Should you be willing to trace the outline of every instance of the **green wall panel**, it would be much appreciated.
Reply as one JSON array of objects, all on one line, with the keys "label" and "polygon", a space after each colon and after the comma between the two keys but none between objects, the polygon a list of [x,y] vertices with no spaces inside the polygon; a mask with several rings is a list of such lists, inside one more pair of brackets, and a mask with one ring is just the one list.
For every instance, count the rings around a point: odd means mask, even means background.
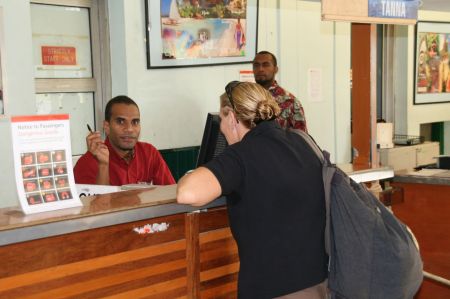
[{"label": "green wall panel", "polygon": [[188,171],[195,168],[196,166],[199,149],[199,145],[195,147],[191,147],[181,148],[172,149],[160,150],[160,152],[166,162],[172,173],[172,174],[176,181],[184,175]]}]

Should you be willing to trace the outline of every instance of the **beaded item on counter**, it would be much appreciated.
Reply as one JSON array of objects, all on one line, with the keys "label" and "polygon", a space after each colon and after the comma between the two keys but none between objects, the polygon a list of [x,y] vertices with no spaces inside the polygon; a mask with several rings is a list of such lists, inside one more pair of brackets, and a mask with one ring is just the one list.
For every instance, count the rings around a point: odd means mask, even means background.
[{"label": "beaded item on counter", "polygon": [[139,234],[151,234],[159,232],[165,231],[169,228],[170,224],[168,223],[163,222],[159,224],[158,223],[148,224],[145,225],[141,227],[137,227],[132,230]]}]

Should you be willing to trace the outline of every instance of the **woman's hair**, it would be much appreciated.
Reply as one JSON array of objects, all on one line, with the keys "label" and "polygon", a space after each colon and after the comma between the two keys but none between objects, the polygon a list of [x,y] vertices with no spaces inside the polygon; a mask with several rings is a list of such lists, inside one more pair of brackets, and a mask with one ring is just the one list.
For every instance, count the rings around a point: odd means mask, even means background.
[{"label": "woman's hair", "polygon": [[224,114],[227,115],[229,111],[234,110],[237,119],[247,127],[252,128],[262,121],[275,119],[280,114],[280,109],[277,103],[269,92],[260,85],[255,83],[247,82],[232,82],[226,87],[227,92],[220,97],[220,104]]}]

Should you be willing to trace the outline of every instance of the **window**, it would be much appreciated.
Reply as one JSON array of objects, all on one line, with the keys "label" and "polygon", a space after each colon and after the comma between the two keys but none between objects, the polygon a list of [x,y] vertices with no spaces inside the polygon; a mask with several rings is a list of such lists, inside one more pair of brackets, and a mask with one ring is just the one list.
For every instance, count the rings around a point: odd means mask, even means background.
[{"label": "window", "polygon": [[[99,27],[100,11],[104,13],[105,1],[89,0],[41,0],[39,1],[31,1],[30,5],[36,94],[36,114],[53,114],[68,113],[70,117],[72,144],[72,154],[77,155],[83,154],[86,150],[85,137],[87,133],[86,123],[98,129],[101,119],[101,113],[105,95],[111,94],[103,89],[102,72],[109,72],[109,66],[101,63],[100,48],[104,48],[109,53],[108,39],[100,38],[102,31]],[[104,44],[100,44],[100,40],[104,40]],[[102,8],[98,8],[100,2]]]}]

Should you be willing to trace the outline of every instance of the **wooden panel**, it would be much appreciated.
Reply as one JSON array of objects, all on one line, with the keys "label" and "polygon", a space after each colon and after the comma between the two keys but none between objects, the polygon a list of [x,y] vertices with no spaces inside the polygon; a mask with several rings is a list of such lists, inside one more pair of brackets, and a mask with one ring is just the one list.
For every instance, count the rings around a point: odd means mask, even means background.
[{"label": "wooden panel", "polygon": [[322,14],[325,15],[353,16],[368,16],[368,0],[327,0],[322,0]]},{"label": "wooden panel", "polygon": [[[27,242],[19,243],[0,247],[0,255],[2,258],[2,267],[0,267],[0,277],[4,277],[64,264],[71,263],[87,259],[118,253],[125,251],[184,238],[184,214],[171,216],[142,221],[134,222],[59,236]],[[165,221],[170,225],[167,231],[154,234],[139,235],[133,231],[133,228],[142,226],[149,223],[160,223]],[[21,267],[21,265],[27,265],[27,267]]]},{"label": "wooden panel", "polygon": [[210,209],[207,213],[200,213],[200,229],[199,227],[200,232],[204,232],[217,229],[224,228],[229,226],[228,219],[227,208],[225,207],[221,207],[217,208]]},{"label": "wooden panel", "polygon": [[236,298],[237,284],[237,276],[239,269],[239,261],[237,247],[229,228],[225,228],[200,234],[200,274],[201,298]]},{"label": "wooden panel", "polygon": [[351,59],[352,67],[352,81],[353,81],[351,94],[352,100],[352,116],[351,114],[352,128],[351,143],[356,152],[352,162],[354,165],[370,167],[371,151],[371,99],[371,44],[370,33],[371,35],[371,26],[366,24],[351,24],[351,31],[352,38],[351,43],[351,51],[352,55]]},{"label": "wooden panel", "polygon": [[186,232],[186,239],[187,243],[186,248],[187,270],[187,277],[190,278],[187,285],[188,297],[190,299],[195,299],[199,297],[200,289],[199,290],[200,280],[200,265],[199,258],[200,254],[199,243],[199,213],[194,212],[186,214],[186,222],[185,226]]},{"label": "wooden panel", "polygon": [[[152,294],[174,298],[186,295],[186,242],[184,238],[184,215],[181,214],[98,229],[0,247],[0,255],[2,259],[2,267],[0,267],[0,298],[97,298],[105,296],[119,295],[125,298],[138,298],[144,294]],[[140,235],[134,232],[132,228],[149,223],[160,223],[169,222],[169,230],[157,233]]]},{"label": "wooden panel", "polygon": [[[393,183],[393,186],[404,188],[404,203],[392,206],[395,215],[407,225],[410,227],[419,243],[421,255],[424,263],[424,270],[428,272],[445,278],[450,280],[450,186],[419,184]],[[416,295],[415,299],[442,298],[450,298],[450,288],[443,285],[426,279],[422,285],[420,292]]]}]

